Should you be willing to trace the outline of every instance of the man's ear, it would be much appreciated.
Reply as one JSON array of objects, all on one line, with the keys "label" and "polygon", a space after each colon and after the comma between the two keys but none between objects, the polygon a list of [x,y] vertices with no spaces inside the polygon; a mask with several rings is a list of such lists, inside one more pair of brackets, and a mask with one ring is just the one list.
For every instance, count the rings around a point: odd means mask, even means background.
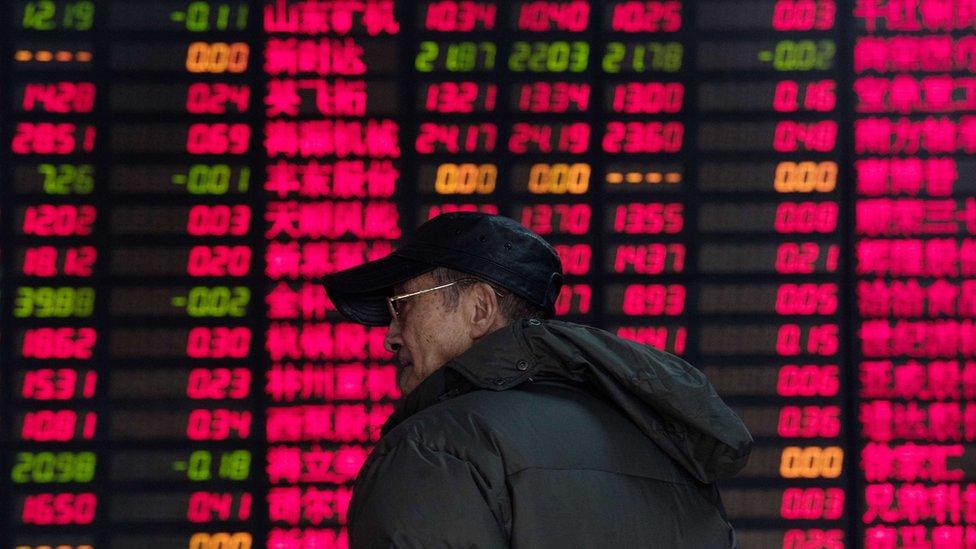
[{"label": "man's ear", "polygon": [[472,340],[477,340],[496,329],[501,317],[498,301],[498,297],[494,290],[486,283],[477,283],[470,287],[467,296],[469,300],[467,310],[470,336]]}]

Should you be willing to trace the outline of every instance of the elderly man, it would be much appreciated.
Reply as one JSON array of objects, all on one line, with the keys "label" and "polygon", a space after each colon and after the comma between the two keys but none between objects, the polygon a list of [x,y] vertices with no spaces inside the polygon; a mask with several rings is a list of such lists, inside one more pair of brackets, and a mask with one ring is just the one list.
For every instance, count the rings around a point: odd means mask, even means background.
[{"label": "elderly man", "polygon": [[753,440],[737,416],[727,408],[701,373],[679,358],[587,326],[549,320],[562,282],[561,264],[551,245],[508,218],[475,213],[448,213],[427,221],[390,256],[326,277],[324,284],[337,309],[351,320],[369,325],[389,325],[386,344],[399,368],[398,383],[405,397],[384,426],[382,437],[359,473],[348,513],[351,548],[433,547],[589,547],[717,548],[737,545],[714,482],[739,472],[747,460]]}]

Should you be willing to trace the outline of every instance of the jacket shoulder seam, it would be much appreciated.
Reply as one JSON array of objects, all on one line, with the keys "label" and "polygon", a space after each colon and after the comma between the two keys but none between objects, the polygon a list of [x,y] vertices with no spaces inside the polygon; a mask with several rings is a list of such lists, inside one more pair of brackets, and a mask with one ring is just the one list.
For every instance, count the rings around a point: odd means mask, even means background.
[{"label": "jacket shoulder seam", "polygon": [[483,478],[487,478],[484,472],[477,462],[461,455],[456,451],[432,443],[423,439],[415,434],[405,434],[396,441],[389,445],[381,449],[377,446],[374,451],[376,457],[370,456],[371,460],[376,459],[380,459],[384,457],[405,444],[412,443],[419,447],[431,452],[450,456],[464,463],[471,465]]}]

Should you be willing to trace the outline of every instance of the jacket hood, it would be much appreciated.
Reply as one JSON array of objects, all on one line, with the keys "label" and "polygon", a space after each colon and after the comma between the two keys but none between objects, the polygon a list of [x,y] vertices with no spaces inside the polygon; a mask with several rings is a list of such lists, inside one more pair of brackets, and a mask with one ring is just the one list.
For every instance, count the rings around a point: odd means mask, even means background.
[{"label": "jacket hood", "polygon": [[[561,321],[526,319],[509,325],[487,336],[430,376],[404,399],[383,429],[384,433],[417,411],[469,389],[505,390],[536,378],[559,378],[592,386],[606,399],[612,401],[639,427],[642,432],[699,481],[706,483],[733,476],[746,465],[753,441],[742,421],[721,399],[701,372],[674,355],[618,337],[601,329]],[[460,376],[462,383],[451,382]]]}]

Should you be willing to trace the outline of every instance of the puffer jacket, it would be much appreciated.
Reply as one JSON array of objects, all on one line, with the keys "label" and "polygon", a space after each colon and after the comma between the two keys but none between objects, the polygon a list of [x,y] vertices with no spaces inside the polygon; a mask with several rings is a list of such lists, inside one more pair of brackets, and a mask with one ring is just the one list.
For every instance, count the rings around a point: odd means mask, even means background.
[{"label": "puffer jacket", "polygon": [[403,400],[383,428],[383,435],[364,465],[356,482],[348,516],[351,548],[576,548],[714,548],[738,546],[727,519],[714,481],[736,474],[746,463],[753,441],[742,422],[722,401],[701,373],[676,356],[619,338],[600,329],[565,322],[524,319],[492,333],[428,377]]}]

